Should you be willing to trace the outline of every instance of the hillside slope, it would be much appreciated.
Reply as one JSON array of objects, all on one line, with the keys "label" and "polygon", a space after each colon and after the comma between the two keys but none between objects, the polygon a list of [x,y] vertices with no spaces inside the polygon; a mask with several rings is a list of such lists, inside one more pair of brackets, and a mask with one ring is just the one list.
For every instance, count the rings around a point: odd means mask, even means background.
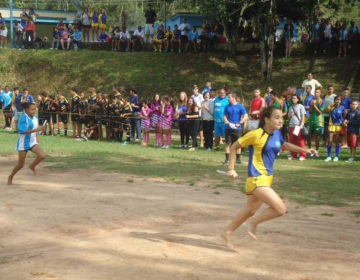
[{"label": "hillside slope", "polygon": [[[102,51],[92,51],[84,50],[77,52],[72,51],[68,52],[60,51],[43,50],[34,52],[13,50],[2,50],[2,56],[0,66],[0,81],[1,85],[28,87],[34,95],[44,91],[53,93],[60,88],[66,95],[73,85],[85,90],[89,85],[94,85],[99,89],[108,92],[113,85],[124,85],[134,87],[144,96],[152,95],[157,92],[161,94],[177,94],[181,90],[189,91],[194,83],[202,86],[208,80],[213,82],[214,87],[218,88],[226,83],[237,92],[243,95],[248,96],[256,86],[266,89],[267,83],[261,83],[259,71],[260,65],[258,56],[250,54],[233,57],[223,53],[176,54],[172,53],[117,53]],[[350,57],[346,59],[328,58],[315,58],[311,56],[303,56],[286,59],[276,59],[272,84],[275,89],[281,91],[290,85],[300,86],[307,72],[313,72],[315,77],[325,86],[332,83],[339,91],[346,84],[358,60]]]}]

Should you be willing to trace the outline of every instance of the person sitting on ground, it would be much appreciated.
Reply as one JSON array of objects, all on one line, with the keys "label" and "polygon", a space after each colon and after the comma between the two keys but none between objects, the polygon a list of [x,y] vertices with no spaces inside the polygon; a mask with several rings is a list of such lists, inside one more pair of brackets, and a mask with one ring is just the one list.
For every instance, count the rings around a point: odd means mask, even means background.
[{"label": "person sitting on ground", "polygon": [[112,33],[112,39],[111,37],[112,43],[112,51],[118,51],[120,48],[120,34],[121,32],[119,27],[115,27],[115,28]]},{"label": "person sitting on ground", "polygon": [[73,44],[74,48],[78,49],[81,48],[82,42],[82,32],[78,29],[80,28],[75,28],[75,31],[73,35]]},{"label": "person sitting on ground", "polygon": [[120,50],[124,44],[125,46],[125,48],[123,48],[127,51],[130,51],[130,35],[128,31],[125,27],[123,27],[121,32],[120,33]]},{"label": "person sitting on ground", "polygon": [[71,49],[70,48],[71,42],[66,26],[65,26],[61,34],[61,38],[60,41],[62,49],[63,50],[65,50],[64,42],[67,42],[67,50]]},{"label": "person sitting on ground", "polygon": [[195,26],[194,26],[192,30],[189,33],[189,40],[186,46],[186,50],[184,51],[187,51],[190,46],[192,46],[195,53],[196,52],[197,52],[198,47],[198,43],[199,35],[197,30]]},{"label": "person sitting on ground", "polygon": [[160,25],[158,29],[152,44],[154,51],[155,52],[160,51],[158,52],[162,52],[163,45],[164,41],[165,32],[164,31],[164,26],[162,25]]},{"label": "person sitting on ground", "polygon": [[136,44],[140,43],[141,46],[143,51],[145,50],[144,45],[144,31],[143,31],[141,26],[138,26],[138,29],[134,31],[132,39],[133,47],[135,49]]},{"label": "person sitting on ground", "polygon": [[54,27],[52,35],[52,41],[50,49],[53,49],[58,50],[60,41],[60,33],[57,27]]},{"label": "person sitting on ground", "polygon": [[164,44],[165,52],[168,52],[169,50],[169,46],[171,45],[171,41],[173,37],[174,36],[172,31],[171,30],[170,26],[168,26],[165,33],[164,38]]},{"label": "person sitting on ground", "polygon": [[180,54],[181,50],[181,31],[179,30],[177,25],[175,25],[174,28],[173,35],[174,35],[171,41],[171,48],[173,52],[174,50],[174,45],[177,44],[178,46],[178,51]]}]

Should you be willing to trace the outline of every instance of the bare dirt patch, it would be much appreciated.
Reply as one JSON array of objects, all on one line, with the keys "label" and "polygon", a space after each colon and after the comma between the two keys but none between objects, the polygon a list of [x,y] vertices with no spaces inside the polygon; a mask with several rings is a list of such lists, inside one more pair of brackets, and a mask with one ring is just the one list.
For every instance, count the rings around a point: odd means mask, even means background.
[{"label": "bare dirt patch", "polygon": [[283,217],[260,226],[258,230],[258,241],[254,242],[247,237],[244,228],[239,229],[234,239],[239,253],[227,249],[219,235],[231,218],[245,204],[245,197],[241,192],[218,188],[214,194],[214,188],[167,183],[158,179],[150,180],[139,177],[82,170],[62,172],[40,168],[41,176],[33,177],[30,170],[23,169],[14,180],[15,186],[5,186],[6,179],[17,158],[4,156],[0,161],[0,279],[12,280],[37,279],[89,280],[96,279],[227,279],[325,280],[334,279],[359,279],[360,269],[360,219],[349,213],[354,209],[327,207],[309,207],[287,202],[289,213]]}]

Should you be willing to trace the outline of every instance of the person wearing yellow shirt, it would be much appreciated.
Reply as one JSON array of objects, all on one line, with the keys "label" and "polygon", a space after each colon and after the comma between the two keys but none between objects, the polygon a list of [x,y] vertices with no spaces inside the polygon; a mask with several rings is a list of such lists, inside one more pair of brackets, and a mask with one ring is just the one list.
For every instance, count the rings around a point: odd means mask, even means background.
[{"label": "person wearing yellow shirt", "polygon": [[164,38],[164,42],[165,52],[168,52],[169,51],[169,47],[171,43],[171,41],[174,36],[173,32],[171,30],[170,26],[168,26],[165,33]]}]

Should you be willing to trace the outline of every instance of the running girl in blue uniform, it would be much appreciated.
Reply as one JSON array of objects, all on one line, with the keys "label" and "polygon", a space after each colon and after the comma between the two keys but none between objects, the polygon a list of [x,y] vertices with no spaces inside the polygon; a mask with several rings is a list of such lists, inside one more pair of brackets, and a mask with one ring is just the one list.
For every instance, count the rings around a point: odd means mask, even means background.
[{"label": "running girl in blue uniform", "polygon": [[18,171],[23,168],[28,151],[31,151],[37,155],[35,159],[29,166],[29,167],[37,177],[38,174],[35,168],[41,161],[45,159],[45,154],[42,149],[38,144],[37,133],[45,131],[43,126],[38,127],[38,120],[36,116],[36,107],[35,103],[27,103],[25,106],[25,114],[23,114],[18,123],[18,130],[20,135],[17,143],[16,148],[18,152],[18,162],[17,164],[8,178],[8,185],[12,185],[13,178]]},{"label": "running girl in blue uniform", "polygon": [[[229,168],[227,174],[230,177],[235,179],[238,175],[234,169],[237,149],[249,146],[248,177],[246,183],[247,204],[244,209],[239,212],[222,235],[226,242],[229,248],[234,249],[232,241],[232,236],[234,231],[247,220],[248,227],[247,231],[251,238],[257,239],[255,233],[257,225],[285,214],[287,210],[284,203],[277,193],[273,190],[271,186],[273,178],[273,166],[277,154],[282,148],[293,152],[301,153],[304,152],[318,155],[316,149],[304,149],[284,141],[280,130],[283,125],[282,111],[275,107],[265,108],[259,124],[259,128],[249,132],[244,135],[231,146],[230,155]],[[260,212],[257,216],[252,217],[264,202],[269,207]]]}]

